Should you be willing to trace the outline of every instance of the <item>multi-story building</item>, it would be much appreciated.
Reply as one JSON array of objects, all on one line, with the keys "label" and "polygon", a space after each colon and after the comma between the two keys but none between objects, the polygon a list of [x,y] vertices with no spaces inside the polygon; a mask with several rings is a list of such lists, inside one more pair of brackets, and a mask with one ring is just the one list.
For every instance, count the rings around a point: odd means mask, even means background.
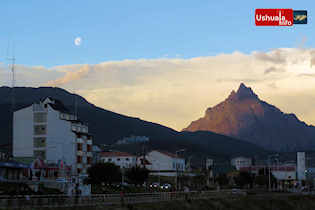
[{"label": "multi-story building", "polygon": [[34,159],[39,158],[43,160],[47,163],[57,163],[62,160],[66,166],[71,166],[72,175],[85,174],[88,167],[90,167],[92,162],[92,137],[88,132],[88,126],[83,123],[73,114],[59,101],[48,97],[39,102],[14,112],[13,135],[13,157],[34,157]]},{"label": "multi-story building", "polygon": [[171,153],[163,151],[153,150],[146,155],[146,159],[151,163],[146,166],[153,174],[155,174],[165,176],[175,176],[179,173],[183,173],[186,169],[185,164],[185,159],[179,157],[178,155]]},{"label": "multi-story building", "polygon": [[104,162],[103,163],[109,162],[113,163],[121,168],[130,168],[134,166],[136,166],[137,160],[136,156],[133,155],[125,152],[111,151],[107,152],[101,152],[100,155],[100,162]]}]

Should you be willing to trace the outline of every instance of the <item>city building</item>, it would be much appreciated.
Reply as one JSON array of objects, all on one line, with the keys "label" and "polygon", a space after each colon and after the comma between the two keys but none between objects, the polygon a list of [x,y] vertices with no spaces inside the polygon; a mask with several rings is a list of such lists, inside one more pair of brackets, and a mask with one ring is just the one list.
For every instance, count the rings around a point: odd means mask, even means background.
[{"label": "city building", "polygon": [[10,161],[0,161],[0,179],[2,182],[5,181],[24,181],[28,179],[29,175],[29,165],[12,160],[8,160]]},{"label": "city building", "polygon": [[306,180],[305,171],[306,173],[306,161],[305,152],[297,152],[297,178],[299,181]]},{"label": "city building", "polygon": [[269,167],[272,174],[277,180],[288,181],[296,180],[296,165],[294,164],[274,164],[272,165],[259,165],[244,167],[240,167],[239,171],[245,171],[253,174],[258,175],[260,171],[268,175]]},{"label": "city building", "polygon": [[153,173],[150,173],[156,175],[169,176],[175,176],[185,171],[186,169],[185,163],[185,159],[184,158],[180,158],[178,155],[163,151],[153,150],[146,155],[146,160],[151,163],[145,166]]},{"label": "city building", "polygon": [[232,159],[231,160],[231,165],[235,167],[237,169],[235,170],[240,170],[241,167],[250,167],[252,164],[252,159],[250,158],[239,156],[241,157],[236,157]]},{"label": "city building", "polygon": [[130,168],[134,166],[136,166],[137,160],[136,156],[133,155],[125,152],[111,151],[107,151],[109,152],[101,152],[100,155],[100,162],[106,163],[107,162],[113,163],[121,168]]},{"label": "city building", "polygon": [[13,157],[28,158],[32,157],[35,159],[39,158],[47,164],[53,163],[58,164],[61,160],[67,166],[71,166],[71,174],[74,175],[85,174],[88,167],[90,167],[92,163],[92,137],[88,132],[88,126],[82,122],[64,106],[61,101],[48,97],[38,102],[14,112],[13,135]]},{"label": "city building", "polygon": [[100,162],[100,155],[102,151],[100,147],[101,146],[95,145],[93,145],[92,148],[93,157],[93,161],[91,162],[96,163]]}]

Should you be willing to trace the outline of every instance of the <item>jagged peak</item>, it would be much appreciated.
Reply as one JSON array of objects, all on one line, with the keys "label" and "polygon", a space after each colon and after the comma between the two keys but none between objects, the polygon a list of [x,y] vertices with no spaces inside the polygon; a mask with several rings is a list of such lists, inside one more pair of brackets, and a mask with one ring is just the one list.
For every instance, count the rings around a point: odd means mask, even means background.
[{"label": "jagged peak", "polygon": [[236,99],[240,100],[248,98],[257,99],[258,99],[258,97],[253,91],[250,87],[248,87],[243,83],[241,83],[236,93],[234,90],[230,93],[230,94],[228,99],[232,99],[230,100]]}]

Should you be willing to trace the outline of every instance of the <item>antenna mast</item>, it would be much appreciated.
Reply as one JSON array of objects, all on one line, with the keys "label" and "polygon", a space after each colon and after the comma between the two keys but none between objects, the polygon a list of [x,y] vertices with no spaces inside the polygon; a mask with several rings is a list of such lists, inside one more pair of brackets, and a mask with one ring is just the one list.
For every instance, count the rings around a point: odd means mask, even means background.
[{"label": "antenna mast", "polygon": [[12,120],[11,127],[12,125],[11,131],[11,135],[9,141],[9,143],[11,146],[10,152],[12,156],[13,154],[13,146],[14,130],[13,132],[14,126],[14,118],[15,100],[15,96],[14,92],[15,86],[15,57],[13,54],[13,57],[7,59],[10,60],[12,62],[10,67],[11,69],[12,76],[11,87],[11,114]]}]

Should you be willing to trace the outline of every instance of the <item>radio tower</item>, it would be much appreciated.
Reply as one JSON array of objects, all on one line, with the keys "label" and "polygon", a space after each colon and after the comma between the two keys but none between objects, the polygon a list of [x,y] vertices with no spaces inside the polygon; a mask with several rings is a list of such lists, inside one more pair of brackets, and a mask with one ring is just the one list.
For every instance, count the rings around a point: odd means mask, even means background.
[{"label": "radio tower", "polygon": [[7,59],[11,61],[11,66],[10,66],[12,77],[11,86],[11,115],[12,119],[11,128],[11,135],[9,139],[9,144],[11,147],[9,151],[9,155],[13,155],[13,140],[14,134],[13,136],[14,122],[14,118],[15,100],[15,96],[14,92],[15,86],[15,56],[13,55],[14,56]]}]

